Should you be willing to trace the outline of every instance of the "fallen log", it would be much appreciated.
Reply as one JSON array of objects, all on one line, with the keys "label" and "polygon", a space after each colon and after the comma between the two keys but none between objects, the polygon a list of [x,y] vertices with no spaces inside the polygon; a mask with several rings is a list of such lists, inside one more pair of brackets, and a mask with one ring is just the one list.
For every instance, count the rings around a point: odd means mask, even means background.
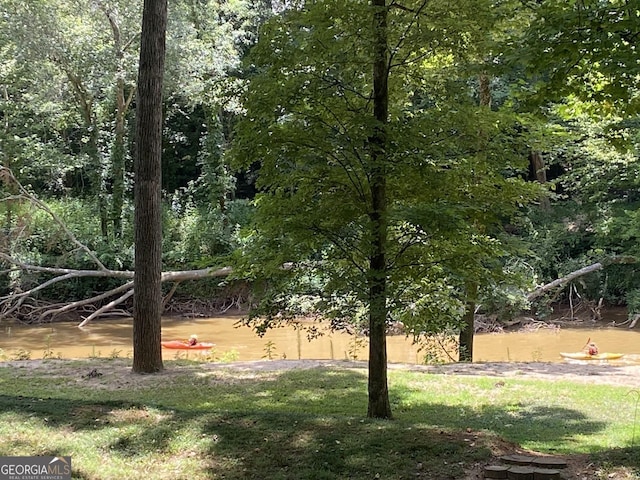
[{"label": "fallen log", "polygon": [[[47,305],[30,310],[30,317],[43,321],[48,317],[72,311],[84,306],[97,303],[117,294],[122,294],[118,298],[101,307],[82,321],[79,326],[84,326],[92,320],[117,306],[129,298],[133,293],[133,284],[134,272],[105,269],[91,270],[79,270],[64,268],[46,267],[19,262],[5,254],[0,253],[0,259],[18,266],[21,270],[46,273],[57,276],[26,291],[16,292],[0,297],[0,318],[6,318],[18,311],[25,301],[36,293],[56,283],[73,279],[86,277],[130,279],[130,281],[118,287],[90,298],[68,303],[60,307],[54,307]],[[213,267],[205,269],[161,272],[161,282],[177,282],[227,276],[233,272],[231,267],[217,268]]]},{"label": "fallen log", "polygon": [[602,269],[609,265],[616,264],[632,264],[637,262],[636,257],[624,256],[618,256],[614,257],[611,257],[604,260],[582,268],[572,272],[547,284],[541,286],[527,295],[527,300],[532,301],[552,290],[566,285],[577,278]]},{"label": "fallen log", "polygon": [[[0,201],[10,202],[18,200],[29,203],[49,216],[71,243],[75,252],[80,252],[94,265],[95,269],[73,269],[30,264],[12,255],[15,250],[6,246],[5,252],[0,252],[0,263],[7,267],[0,273],[7,274],[17,271],[46,274],[50,278],[25,290],[16,289],[10,293],[0,297],[0,319],[19,314],[29,321],[42,321],[49,317],[75,310],[79,308],[94,305],[117,295],[119,296],[90,314],[80,325],[86,325],[89,321],[121,304],[133,294],[134,272],[127,270],[115,270],[107,268],[87,245],[83,244],[65,224],[63,220],[42,201],[20,184],[10,169],[0,166],[0,181],[11,186],[12,194],[1,198]],[[106,292],[102,292],[92,297],[63,304],[43,304],[36,300],[36,294],[58,283],[86,277],[122,279],[125,283]],[[231,267],[212,267],[195,270],[173,271],[162,272],[161,281],[179,283],[183,281],[227,276],[232,273]]]},{"label": "fallen log", "polygon": [[532,301],[540,297],[546,293],[557,288],[562,287],[571,282],[577,278],[602,269],[604,267],[604,263],[599,262],[579,269],[551,282],[539,287],[535,290],[527,295],[527,300]]}]

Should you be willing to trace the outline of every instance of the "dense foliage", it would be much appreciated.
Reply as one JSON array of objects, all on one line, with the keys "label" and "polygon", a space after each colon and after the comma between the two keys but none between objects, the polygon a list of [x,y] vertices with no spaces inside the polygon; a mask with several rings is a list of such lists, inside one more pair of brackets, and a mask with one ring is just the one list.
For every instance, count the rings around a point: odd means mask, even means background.
[{"label": "dense foliage", "polygon": [[[329,316],[338,325],[348,324],[367,309],[372,242],[371,232],[374,173],[381,163],[370,151],[377,124],[373,116],[370,72],[374,64],[371,9],[353,1],[340,6],[327,0],[277,16],[265,25],[260,42],[246,61],[255,71],[245,101],[247,111],[237,131],[234,155],[247,165],[260,162],[257,205],[258,227],[249,257],[260,272],[269,272],[282,289],[273,288],[257,313],[266,322],[288,310],[295,315],[314,313]],[[389,61],[389,118],[384,164],[388,210],[384,214],[389,232],[385,247],[388,258],[384,273],[389,279],[387,295],[391,319],[401,321],[416,334],[456,327],[467,302],[469,283],[491,291],[505,278],[503,268],[510,248],[502,227],[535,193],[518,175],[526,166],[526,137],[518,133],[516,116],[478,104],[473,85],[477,67],[467,53],[481,42],[484,17],[472,20],[480,5],[459,3],[455,14],[468,20],[452,24],[441,16],[446,5],[415,3],[413,10],[390,10],[389,44],[396,46]],[[295,299],[313,293],[315,302],[300,303]],[[295,262],[295,268],[281,270],[285,262]]]},{"label": "dense foliage", "polygon": [[[464,311],[474,304],[509,315],[526,306],[521,293],[591,263],[614,256],[637,257],[638,218],[638,2],[609,1],[471,2],[410,1],[389,5],[389,115],[387,155],[389,305],[392,319],[403,321],[417,333],[459,327]],[[366,149],[376,125],[371,114],[372,27],[368,4],[360,1],[261,2],[257,1],[181,0],[170,5],[165,93],[164,198],[164,267],[177,270],[234,264],[241,277],[251,279],[263,314],[324,312],[340,327],[350,326],[366,312],[366,274],[368,248],[371,150]],[[0,161],[111,269],[133,268],[132,162],[140,2],[53,0],[27,2],[0,0]],[[4,183],[2,252],[32,264],[89,268],[87,259],[48,216],[16,196],[16,186]],[[577,280],[553,301],[579,293],[582,299],[639,307],[637,266],[624,262]],[[113,286],[114,280],[81,280],[39,291],[40,297],[70,300]],[[5,292],[25,290],[49,277],[13,269],[1,282]],[[548,200],[539,196],[536,172],[526,172],[533,151],[546,161]],[[308,268],[282,269],[289,261]]]}]

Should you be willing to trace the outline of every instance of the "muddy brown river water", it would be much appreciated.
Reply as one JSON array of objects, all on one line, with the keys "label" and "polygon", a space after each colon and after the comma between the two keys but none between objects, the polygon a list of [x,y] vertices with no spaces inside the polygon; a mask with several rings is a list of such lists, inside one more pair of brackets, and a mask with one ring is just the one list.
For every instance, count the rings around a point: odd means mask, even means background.
[{"label": "muddy brown river water", "polygon": [[[272,329],[262,338],[246,327],[236,327],[236,323],[241,317],[233,314],[219,317],[192,319],[162,319],[162,340],[185,339],[195,333],[200,341],[215,343],[213,354],[219,359],[243,361],[265,359],[350,359],[367,360],[367,338],[358,338],[342,333],[330,333],[309,342],[304,334],[291,327]],[[0,358],[5,360],[28,356],[33,359],[43,358],[46,354],[60,358],[121,357],[132,357],[132,328],[131,319],[95,321],[81,329],[74,323],[57,323],[38,326],[27,326],[18,324],[0,323]],[[559,352],[580,351],[589,337],[598,344],[602,352],[613,352],[626,354],[620,362],[640,364],[640,328],[630,330],[624,327],[607,328],[582,326],[578,328],[540,329],[535,331],[476,335],[474,346],[474,362],[562,362]],[[404,336],[388,336],[388,358],[391,363],[423,363],[424,354]],[[194,358],[201,353],[163,349],[163,358],[168,359],[183,357]]]}]

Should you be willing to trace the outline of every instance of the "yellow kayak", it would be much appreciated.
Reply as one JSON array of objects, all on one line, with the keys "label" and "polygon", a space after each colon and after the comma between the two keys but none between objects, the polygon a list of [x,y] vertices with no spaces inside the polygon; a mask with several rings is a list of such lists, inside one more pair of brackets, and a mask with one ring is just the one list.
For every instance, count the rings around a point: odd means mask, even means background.
[{"label": "yellow kayak", "polygon": [[611,360],[618,359],[624,356],[624,354],[616,353],[601,353],[593,355],[583,352],[574,352],[570,353],[562,352],[559,354],[564,358],[572,359],[577,360]]}]

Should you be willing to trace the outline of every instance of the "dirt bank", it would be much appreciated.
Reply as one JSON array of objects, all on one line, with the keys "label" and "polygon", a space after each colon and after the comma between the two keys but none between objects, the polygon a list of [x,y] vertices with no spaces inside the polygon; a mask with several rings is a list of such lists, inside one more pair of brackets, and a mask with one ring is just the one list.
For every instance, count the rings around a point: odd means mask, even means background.
[{"label": "dirt bank", "polygon": [[[562,380],[596,384],[604,384],[640,388],[640,364],[629,365],[623,364],[587,362],[563,363],[529,362],[510,363],[502,362],[488,363],[457,363],[438,365],[389,364],[389,370],[403,369],[441,375],[484,376],[503,378]],[[331,360],[264,360],[226,363],[207,363],[183,365],[171,365],[159,375],[168,376],[175,374],[183,374],[189,371],[225,370],[229,373],[236,372],[245,378],[253,373],[294,369],[329,368],[366,370],[367,362]],[[138,383],[143,384],[151,380],[153,376],[138,376],[130,375],[130,362],[124,359],[101,361],[96,362],[89,359],[71,361],[37,360],[0,362],[0,367],[9,367],[30,369],[44,369],[49,374],[55,375],[76,374],[96,365],[102,374],[113,374],[116,378],[120,375],[127,379],[127,383]]]},{"label": "dirt bank", "polygon": [[[503,377],[534,378],[553,380],[563,380],[597,384],[605,384],[636,387],[640,387],[640,365],[630,365],[606,363],[581,362],[569,363],[524,362],[516,363],[491,362],[493,363],[475,363],[469,364],[459,363],[436,365],[389,364],[389,369],[403,369],[443,375],[461,375]],[[269,361],[239,362],[226,364],[208,364],[206,368],[223,368],[254,371],[277,370],[296,368],[312,368],[321,367],[367,369],[367,362],[353,362],[329,360],[273,360]]]}]

